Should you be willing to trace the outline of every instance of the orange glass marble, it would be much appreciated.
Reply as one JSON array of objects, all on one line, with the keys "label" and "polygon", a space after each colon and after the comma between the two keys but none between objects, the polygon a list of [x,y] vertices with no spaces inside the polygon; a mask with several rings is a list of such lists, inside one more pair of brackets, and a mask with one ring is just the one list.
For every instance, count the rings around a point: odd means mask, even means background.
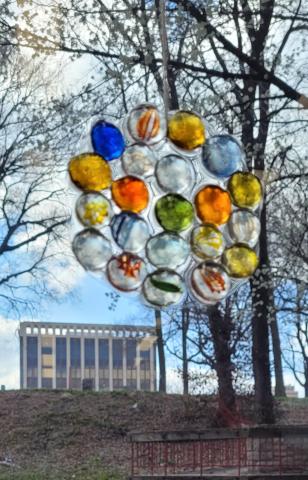
[{"label": "orange glass marble", "polygon": [[219,225],[223,224],[227,222],[231,214],[231,201],[229,193],[218,186],[214,185],[207,185],[198,192],[195,198],[195,205],[197,212],[198,217],[200,218],[203,223],[208,223],[212,224]]},{"label": "orange glass marble", "polygon": [[113,182],[111,187],[112,191],[112,197],[114,201],[122,210],[126,210],[131,211],[136,213],[140,212],[146,208],[148,204],[149,198],[149,194],[145,183],[141,180],[133,176],[127,176],[119,179]]},{"label": "orange glass marble", "polygon": [[86,190],[99,191],[104,189],[110,187],[112,179],[110,167],[107,161],[105,161],[102,157],[95,153],[84,153],[74,157],[70,160],[68,170],[72,181],[76,186],[82,190]]}]

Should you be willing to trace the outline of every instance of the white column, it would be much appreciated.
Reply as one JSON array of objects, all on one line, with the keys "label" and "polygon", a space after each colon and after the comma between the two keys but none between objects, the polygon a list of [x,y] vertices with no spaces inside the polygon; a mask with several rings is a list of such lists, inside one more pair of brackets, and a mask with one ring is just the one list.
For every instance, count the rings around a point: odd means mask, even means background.
[{"label": "white column", "polygon": [[156,373],[154,367],[154,353],[155,349],[154,344],[153,342],[150,348],[150,389],[151,391],[155,391],[156,377]]},{"label": "white column", "polygon": [[53,373],[52,382],[52,388],[55,389],[56,389],[56,336],[54,331],[53,330],[52,345],[52,353],[53,351],[52,362]]},{"label": "white column", "polygon": [[23,332],[22,343],[23,341],[23,383],[22,388],[26,389],[27,387],[27,339],[26,332]]},{"label": "white column", "polygon": [[81,347],[80,351],[81,359],[81,387],[82,389],[82,385],[84,378],[85,360],[85,356],[84,339],[84,334],[82,330],[80,342]]},{"label": "white column", "polygon": [[126,342],[126,338],[123,338],[122,342],[123,360],[123,386],[126,387],[127,385],[127,355]]},{"label": "white column", "polygon": [[67,385],[67,389],[70,389],[71,386],[70,383],[71,374],[70,369],[70,337],[69,332],[67,329],[66,340],[66,363]]},{"label": "white column", "polygon": [[98,391],[99,391],[99,343],[98,334],[96,331],[95,338],[95,390]]},{"label": "white column", "polygon": [[109,338],[109,390],[112,391],[113,389],[113,353],[112,342],[112,338]]},{"label": "white column", "polygon": [[41,332],[40,327],[39,327],[37,339],[38,359],[38,387],[39,389],[42,388],[42,356],[41,337]]},{"label": "white column", "polygon": [[141,386],[140,388],[141,381],[140,383],[140,343],[138,339],[137,338],[136,353],[136,367],[137,385],[137,390],[140,390]]}]

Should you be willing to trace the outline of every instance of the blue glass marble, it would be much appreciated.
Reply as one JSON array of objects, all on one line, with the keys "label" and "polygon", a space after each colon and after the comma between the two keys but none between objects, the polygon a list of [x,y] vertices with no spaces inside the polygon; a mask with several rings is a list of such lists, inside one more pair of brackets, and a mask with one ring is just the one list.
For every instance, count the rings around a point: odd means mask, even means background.
[{"label": "blue glass marble", "polygon": [[242,149],[240,145],[231,135],[224,134],[222,135],[217,135],[209,138],[204,146],[202,156],[203,164],[210,174],[214,175],[220,178],[228,177],[235,172],[243,169],[244,161],[244,157]]},{"label": "blue glass marble", "polygon": [[91,134],[92,145],[95,152],[102,156],[105,160],[110,161],[118,158],[123,154],[125,147],[125,141],[123,136],[120,130],[114,125],[106,122],[102,120],[98,122],[92,127]]},{"label": "blue glass marble", "polygon": [[115,241],[123,250],[136,253],[141,251],[144,247],[150,235],[147,222],[136,214],[128,211],[124,211],[112,218],[110,226],[112,235]]}]

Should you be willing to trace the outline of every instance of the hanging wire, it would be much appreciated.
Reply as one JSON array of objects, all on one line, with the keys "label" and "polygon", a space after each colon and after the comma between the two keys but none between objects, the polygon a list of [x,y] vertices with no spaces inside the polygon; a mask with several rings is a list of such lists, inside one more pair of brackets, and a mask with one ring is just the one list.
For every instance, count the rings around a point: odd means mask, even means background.
[{"label": "hanging wire", "polygon": [[168,77],[169,59],[169,55],[168,40],[166,22],[166,4],[165,0],[159,0],[159,10],[160,34],[162,49],[162,61],[163,73],[162,77],[163,83],[163,98],[164,106],[165,110],[166,120],[168,119],[169,103],[169,93],[170,93]]}]

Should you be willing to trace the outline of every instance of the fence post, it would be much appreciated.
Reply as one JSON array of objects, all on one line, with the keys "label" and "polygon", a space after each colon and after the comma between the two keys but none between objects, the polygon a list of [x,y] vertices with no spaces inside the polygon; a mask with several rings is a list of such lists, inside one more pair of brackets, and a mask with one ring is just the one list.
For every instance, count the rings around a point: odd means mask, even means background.
[{"label": "fence post", "polygon": [[282,472],[282,446],[281,441],[282,441],[281,437],[281,433],[280,432],[279,441],[279,473],[281,476]]},{"label": "fence post", "polygon": [[167,475],[168,463],[168,442],[165,442],[164,445],[164,461],[165,463],[164,468],[164,472],[165,476]]},{"label": "fence post", "polygon": [[151,445],[151,473],[153,476],[154,470],[154,444],[152,440]]},{"label": "fence post", "polygon": [[238,476],[240,476],[241,470],[241,440],[239,435],[238,437]]},{"label": "fence post", "polygon": [[134,456],[134,443],[132,440],[132,455],[131,470],[131,474],[133,478],[134,476],[134,459],[135,461]]}]

